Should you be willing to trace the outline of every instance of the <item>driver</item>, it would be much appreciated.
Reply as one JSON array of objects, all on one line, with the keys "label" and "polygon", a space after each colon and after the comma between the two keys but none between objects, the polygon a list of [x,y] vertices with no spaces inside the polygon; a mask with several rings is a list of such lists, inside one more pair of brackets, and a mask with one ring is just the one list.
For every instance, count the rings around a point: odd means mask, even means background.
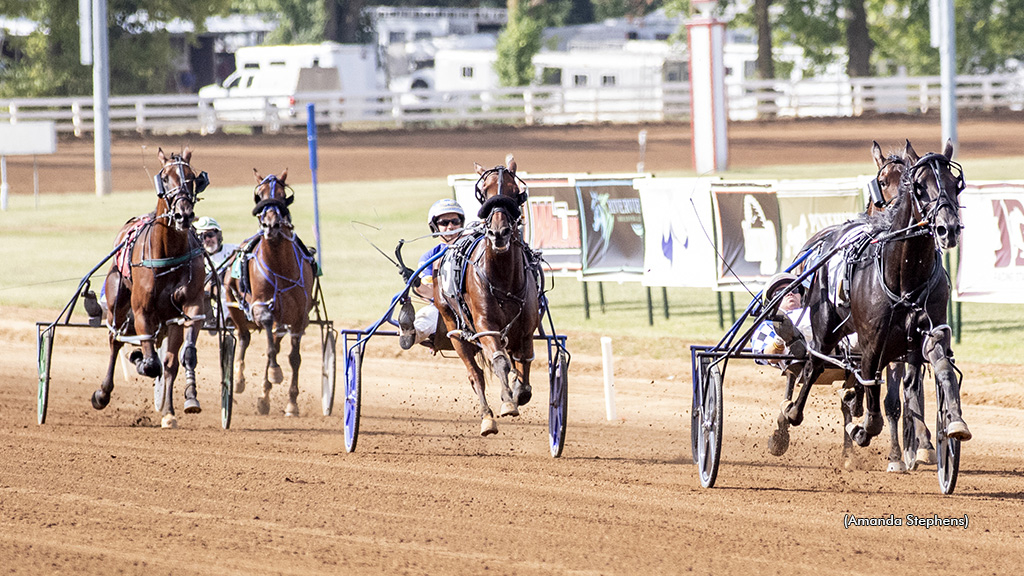
[{"label": "driver", "polygon": [[[750,344],[752,352],[756,354],[790,354],[799,359],[806,356],[806,341],[812,337],[809,311],[803,306],[802,297],[805,288],[799,284],[783,296],[778,305],[777,313],[769,315],[761,324],[751,337]],[[794,274],[782,272],[771,277],[763,290],[763,306],[769,303],[798,278]],[[755,360],[756,363],[778,366],[785,370],[790,368],[794,372],[802,368],[803,362],[799,361]]]},{"label": "driver", "polygon": [[[408,296],[403,300],[398,319],[400,330],[400,347],[404,350],[410,349],[416,341],[428,345],[432,344],[438,321],[438,309],[433,305],[434,283],[434,266],[430,266],[422,271],[413,284],[413,289],[416,295],[429,303],[416,312]],[[434,203],[429,210],[427,222],[432,233],[446,233],[439,236],[441,242],[423,254],[419,260],[416,269],[420,267],[459,237],[465,222],[465,211],[454,199],[443,199]],[[407,282],[413,271],[407,269],[402,272]]]},{"label": "driver", "polygon": [[[224,284],[225,276],[231,262],[238,249],[238,245],[232,244],[224,244],[222,230],[218,222],[211,217],[205,216],[196,220],[194,226],[202,242],[204,250],[209,257],[209,261],[204,259],[207,274],[204,289],[208,301],[213,295],[213,279],[212,274],[214,269],[218,275],[221,286],[221,312],[223,318],[227,318]],[[216,320],[212,316],[212,309],[207,309],[207,326],[215,325]],[[209,268],[212,260],[213,269]]]}]

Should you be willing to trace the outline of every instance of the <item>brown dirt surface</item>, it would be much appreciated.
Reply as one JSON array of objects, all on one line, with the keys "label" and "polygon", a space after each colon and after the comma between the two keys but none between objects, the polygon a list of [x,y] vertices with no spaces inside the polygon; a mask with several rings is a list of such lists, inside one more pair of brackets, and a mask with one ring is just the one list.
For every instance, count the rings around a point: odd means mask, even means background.
[{"label": "brown dirt surface", "polygon": [[[934,466],[903,475],[884,472],[889,437],[884,432],[846,468],[841,458],[839,413],[832,386],[818,386],[812,394],[805,423],[795,430],[788,454],[773,458],[765,449],[783,391],[778,372],[735,361],[726,374],[723,460],[716,488],[701,490],[689,450],[690,370],[685,342],[665,342],[681,352],[671,361],[635,356],[615,357],[616,419],[606,420],[601,357],[579,351],[571,360],[568,437],[562,458],[550,458],[547,445],[547,389],[542,362],[535,363],[534,398],[517,419],[500,419],[498,436],[480,438],[476,403],[459,360],[432,358],[424,349],[401,352],[385,336],[371,341],[362,370],[364,389],[358,450],[345,453],[339,401],[332,416],[321,416],[318,335],[312,330],[303,343],[301,418],[283,416],[285,387],[274,387],[269,417],[254,413],[264,345],[257,340],[249,359],[249,389],[237,395],[231,430],[220,429],[216,341],[204,334],[199,349],[200,415],[180,415],[180,430],[160,430],[149,380],[117,371],[113,401],[99,413],[87,401],[105,371],[107,348],[95,330],[65,328],[56,333],[47,424],[36,425],[36,321],[54,318],[56,311],[5,308],[0,319],[0,341],[5,342],[0,386],[0,572],[15,574],[675,574],[692,572],[722,574],[1018,574],[1024,559],[1024,408],[1018,366],[964,364],[964,412],[975,438],[964,445],[955,495],[940,495]],[[321,168],[321,180],[432,177],[467,171],[466,158],[491,166],[511,151],[534,171],[631,170],[636,162],[636,126],[420,133],[321,135]],[[871,139],[892,147],[904,138],[938,143],[938,120],[931,121],[797,122],[732,127],[735,164],[867,161]],[[193,139],[210,174],[232,174],[240,154],[252,156],[252,165],[305,165],[305,138],[280,136],[276,146],[261,138]],[[656,171],[689,166],[687,127],[649,126],[648,169]],[[968,118],[960,125],[964,156],[981,147],[998,156],[1022,155],[1024,143],[1004,140],[1020,130],[985,117],[986,134]],[[91,182],[91,145],[61,142],[59,173],[43,169],[45,185],[81,177]],[[126,190],[144,187],[138,137],[115,143],[115,181]],[[902,521],[903,526],[843,526],[849,515]],[[907,525],[911,517],[968,520],[965,527]],[[238,183],[249,184],[248,161]],[[568,334],[571,342],[594,334]],[[926,414],[935,414],[931,392]]]}]

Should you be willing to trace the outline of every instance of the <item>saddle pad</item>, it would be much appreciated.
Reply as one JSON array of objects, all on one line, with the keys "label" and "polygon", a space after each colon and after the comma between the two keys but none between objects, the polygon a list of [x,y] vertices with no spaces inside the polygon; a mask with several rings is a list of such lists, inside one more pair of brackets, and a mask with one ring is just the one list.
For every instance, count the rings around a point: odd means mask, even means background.
[{"label": "saddle pad", "polygon": [[450,246],[441,260],[437,277],[442,293],[445,297],[459,301],[464,287],[465,270],[470,254],[477,243],[483,238],[483,234],[468,234],[460,237]]},{"label": "saddle pad", "polygon": [[857,256],[851,253],[850,247],[857,245],[859,241],[869,234],[871,227],[865,224],[861,224],[844,231],[833,246],[845,246],[846,248],[833,255],[827,262],[828,294],[830,303],[836,307],[847,306],[845,302],[841,303],[839,297],[839,288],[841,284],[848,284],[850,280],[848,277],[849,259]]},{"label": "saddle pad", "polygon": [[123,238],[123,245],[117,252],[114,257],[115,265],[123,278],[131,280],[131,257],[134,245],[143,228],[153,221],[147,216],[141,216],[129,221],[131,225],[125,232]]}]

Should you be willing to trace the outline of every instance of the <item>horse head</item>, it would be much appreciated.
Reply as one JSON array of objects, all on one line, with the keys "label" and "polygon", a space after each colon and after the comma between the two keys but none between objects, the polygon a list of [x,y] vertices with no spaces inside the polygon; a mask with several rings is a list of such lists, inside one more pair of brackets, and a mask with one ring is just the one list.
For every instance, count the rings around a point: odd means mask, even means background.
[{"label": "horse head", "polygon": [[884,156],[878,143],[873,140],[872,152],[878,171],[875,178],[870,187],[871,195],[871,201],[868,206],[868,214],[872,215],[885,210],[897,196],[899,183],[907,165],[901,154],[894,153]]},{"label": "horse head", "polygon": [[194,206],[199,200],[199,194],[210,184],[206,172],[196,174],[190,165],[191,151],[189,147],[185,147],[180,155],[172,153],[168,158],[161,149],[158,149],[158,158],[163,166],[154,179],[159,200],[157,213],[159,217],[167,217],[171,226],[176,230],[185,231],[189,229],[195,217]]},{"label": "horse head", "polygon": [[254,191],[254,199],[255,205],[252,214],[258,218],[262,234],[269,239],[290,237],[293,226],[291,219],[289,207],[294,202],[294,194],[289,194],[286,184],[287,168],[278,176],[271,174],[264,177],[254,167],[253,171],[257,184]]},{"label": "horse head", "polygon": [[506,165],[500,165],[488,170],[476,163],[474,165],[479,178],[476,184],[476,198],[482,204],[477,216],[486,222],[486,236],[493,249],[499,253],[507,251],[511,245],[513,234],[520,224],[522,216],[521,205],[525,203],[528,196],[525,183],[516,175],[517,165],[511,154],[506,157]]},{"label": "horse head", "polygon": [[958,196],[965,186],[961,165],[952,161],[953,151],[952,140],[947,140],[943,153],[929,153],[922,157],[918,156],[908,140],[902,156],[908,167],[900,180],[900,193],[908,192],[921,216],[928,222],[938,247],[943,250],[956,247],[962,226],[959,215]]}]

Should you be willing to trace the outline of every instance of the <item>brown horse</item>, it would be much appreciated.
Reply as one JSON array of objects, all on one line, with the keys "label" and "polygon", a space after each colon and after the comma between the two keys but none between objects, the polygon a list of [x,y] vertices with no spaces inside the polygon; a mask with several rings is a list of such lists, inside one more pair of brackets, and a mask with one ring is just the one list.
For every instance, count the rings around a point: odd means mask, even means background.
[{"label": "brown horse", "polygon": [[[479,399],[481,410],[481,435],[497,434],[497,426],[486,399],[484,375],[481,364],[489,366],[501,385],[501,416],[519,416],[518,408],[531,400],[530,367],[534,358],[533,337],[540,321],[538,285],[530,250],[522,239],[522,207],[527,198],[524,183],[516,176],[517,164],[510,154],[505,165],[486,170],[475,163],[479,178],[476,185],[476,197],[482,204],[478,215],[485,223],[483,240],[472,243],[465,261],[464,285],[459,295],[447,295],[442,281],[435,283],[435,300],[455,349],[466,366],[471,384]],[[444,268],[446,259],[458,257],[457,249],[450,247],[439,267]],[[514,384],[508,385],[510,373]]]},{"label": "brown horse", "polygon": [[[178,427],[173,405],[173,386],[179,366],[179,348],[186,372],[185,413],[199,413],[201,408],[196,396],[195,368],[197,363],[196,339],[203,322],[204,299],[203,294],[204,270],[202,245],[191,227],[198,195],[209,183],[205,172],[196,175],[190,164],[191,150],[187,147],[179,154],[173,154],[168,158],[160,148],[157,153],[162,166],[155,179],[158,200],[155,212],[130,220],[119,233],[115,244],[123,244],[106,278],[107,325],[110,329],[110,356],[107,372],[101,387],[92,396],[93,408],[102,409],[109,403],[117,354],[126,341],[142,345],[130,357],[140,374],[156,379],[164,385],[162,397],[156,400],[162,407],[162,428]],[[157,357],[156,348],[164,343],[167,347],[162,360]]]},{"label": "brown horse", "polygon": [[267,335],[267,360],[262,393],[257,402],[258,414],[269,414],[271,387],[283,381],[283,372],[277,361],[281,341],[286,332],[292,338],[289,359],[291,370],[289,398],[285,411],[286,416],[298,416],[298,375],[301,362],[300,345],[303,334],[309,323],[309,314],[314,304],[313,294],[315,275],[312,258],[294,233],[289,208],[294,199],[286,187],[287,169],[278,176],[272,174],[264,177],[254,168],[257,185],[254,192],[255,207],[251,213],[259,219],[260,233],[241,247],[240,254],[243,279],[231,277],[228,282],[229,313],[239,332],[240,350],[233,369],[237,392],[243,392],[245,385],[245,354],[250,342],[252,330],[264,330]]},{"label": "brown horse", "polygon": [[[950,331],[945,319],[950,287],[941,264],[940,251],[957,245],[961,228],[956,197],[964,186],[960,167],[951,160],[953,152],[952,142],[947,142],[943,154],[929,154],[919,158],[909,146],[903,158],[909,164],[900,180],[897,200],[884,215],[871,221],[872,227],[865,237],[846,257],[850,264],[850,292],[848,305],[837,304],[830,299],[830,276],[820,271],[814,276],[808,302],[815,331],[811,350],[825,353],[833,350],[841,338],[852,332],[858,333],[861,356],[857,372],[863,384],[867,403],[867,414],[863,424],[850,423],[846,430],[858,445],[865,447],[883,426],[879,406],[879,386],[882,368],[897,360],[931,363],[941,398],[939,409],[945,437],[965,441],[972,436],[961,415],[959,381],[951,360]],[[801,423],[809,389],[820,374],[824,364],[820,356],[812,353],[804,369],[801,389],[796,402],[785,405],[781,416],[794,426]]]}]

